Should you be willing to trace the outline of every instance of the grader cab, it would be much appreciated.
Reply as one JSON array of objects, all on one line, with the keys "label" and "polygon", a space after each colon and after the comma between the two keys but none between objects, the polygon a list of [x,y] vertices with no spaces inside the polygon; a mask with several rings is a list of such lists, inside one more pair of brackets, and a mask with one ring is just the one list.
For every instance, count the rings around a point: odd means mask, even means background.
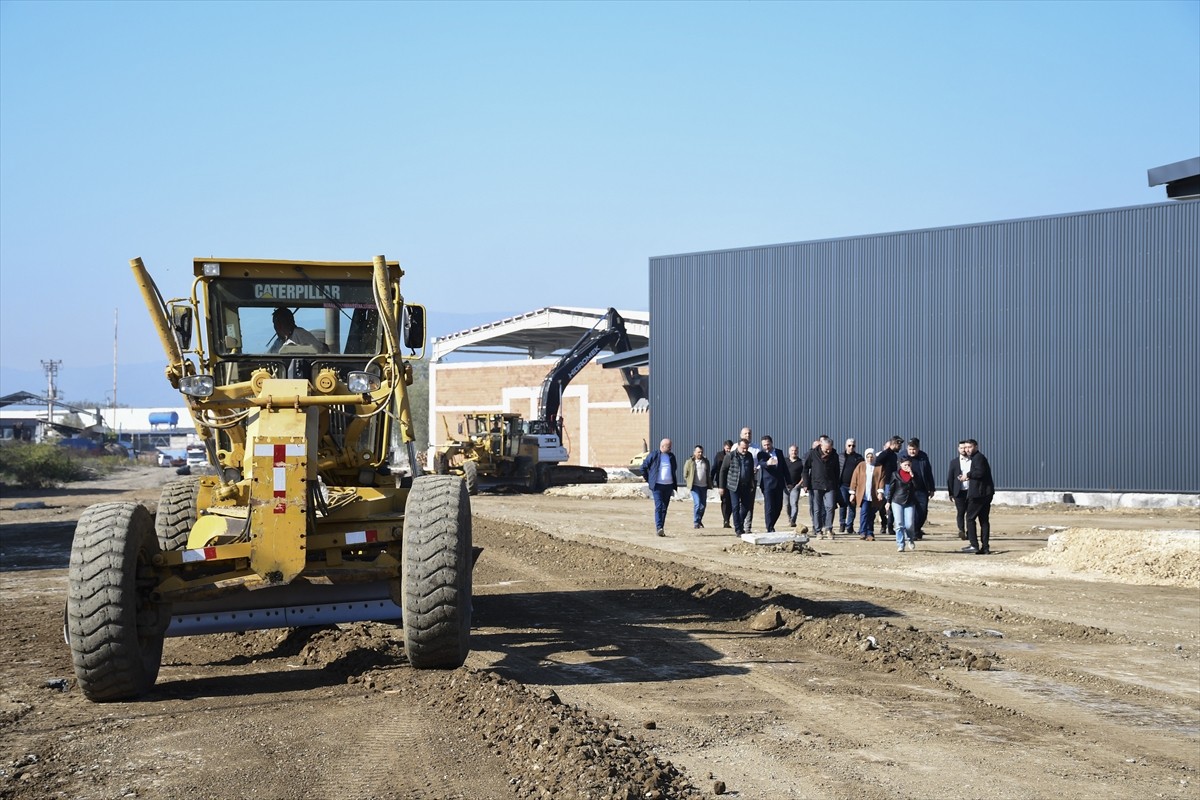
[{"label": "grader cab", "polygon": [[464,663],[470,630],[472,549],[469,501],[463,480],[451,475],[422,475],[416,459],[408,390],[425,342],[424,307],[405,303],[400,291],[401,267],[379,256],[369,263],[196,259],[190,296],[165,302],[139,258],[130,263],[167,356],[166,378],[185,398],[215,474],[164,486],[156,517],[135,503],[104,503],[88,508],[78,523],[71,555],[65,631],[80,688],[93,701],[125,700],[145,694],[156,681],[165,637],[370,620],[401,620],[407,659],[417,668],[454,668]]}]

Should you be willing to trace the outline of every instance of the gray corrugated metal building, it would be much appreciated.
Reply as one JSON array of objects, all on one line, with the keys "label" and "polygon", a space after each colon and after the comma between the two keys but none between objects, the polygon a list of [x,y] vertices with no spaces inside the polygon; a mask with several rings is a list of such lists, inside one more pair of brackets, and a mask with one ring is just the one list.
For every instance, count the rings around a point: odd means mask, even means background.
[{"label": "gray corrugated metal building", "polygon": [[682,459],[699,442],[709,451],[748,423],[756,436],[770,432],[779,447],[798,442],[804,452],[817,434],[857,438],[860,452],[894,434],[920,437],[941,484],[959,438],[975,438],[990,459],[999,489],[1200,493],[1200,229],[1200,201],[1185,201],[960,226],[650,258],[652,442],[669,435]]}]

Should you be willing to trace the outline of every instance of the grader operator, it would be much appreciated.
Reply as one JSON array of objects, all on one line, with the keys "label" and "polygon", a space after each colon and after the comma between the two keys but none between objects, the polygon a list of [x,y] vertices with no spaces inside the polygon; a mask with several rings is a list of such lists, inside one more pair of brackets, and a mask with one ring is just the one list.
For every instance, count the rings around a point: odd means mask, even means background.
[{"label": "grader operator", "polygon": [[139,258],[130,263],[167,357],[166,378],[185,398],[216,475],[166,485],[155,517],[135,503],[104,503],[87,508],[77,526],[71,554],[65,630],[80,688],[93,701],[129,700],[149,691],[158,676],[164,637],[369,620],[401,620],[407,659],[417,668],[453,668],[462,664],[468,652],[471,606],[471,520],[466,486],[457,476],[422,475],[416,460],[408,388],[425,343],[424,308],[403,301],[400,266],[378,255],[370,263],[195,259],[191,295],[165,302]]}]

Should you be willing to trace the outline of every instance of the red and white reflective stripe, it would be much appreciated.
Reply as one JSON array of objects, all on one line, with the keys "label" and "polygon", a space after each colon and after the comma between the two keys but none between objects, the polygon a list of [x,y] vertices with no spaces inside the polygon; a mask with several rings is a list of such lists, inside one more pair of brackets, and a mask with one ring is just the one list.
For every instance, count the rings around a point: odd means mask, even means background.
[{"label": "red and white reflective stripe", "polygon": [[257,457],[271,456],[273,465],[272,476],[273,495],[278,501],[273,508],[273,513],[280,514],[286,513],[286,479],[287,459],[301,457],[307,452],[304,444],[255,444],[253,454]]},{"label": "red and white reflective stripe", "polygon": [[306,449],[304,444],[255,444],[254,453],[255,457],[269,456],[273,456],[276,465],[281,465],[286,458],[291,457],[298,457],[304,455]]},{"label": "red and white reflective stripe", "polygon": [[378,541],[378,535],[376,530],[365,530],[367,531],[350,532],[345,534],[345,544],[359,544],[372,543]]},{"label": "red and white reflective stripe", "polygon": [[193,562],[209,560],[216,557],[216,547],[208,547],[204,548],[183,551],[182,558],[184,562]]}]

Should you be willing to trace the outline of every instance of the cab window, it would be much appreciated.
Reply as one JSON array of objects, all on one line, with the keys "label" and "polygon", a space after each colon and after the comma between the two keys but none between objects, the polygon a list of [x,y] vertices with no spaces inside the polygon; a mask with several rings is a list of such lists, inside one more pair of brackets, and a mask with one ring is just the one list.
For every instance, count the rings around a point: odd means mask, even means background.
[{"label": "cab window", "polygon": [[369,281],[248,279],[214,281],[209,289],[215,329],[212,333],[215,351],[222,355],[254,355],[284,352],[306,352],[335,355],[374,355],[379,349],[379,316]]}]

